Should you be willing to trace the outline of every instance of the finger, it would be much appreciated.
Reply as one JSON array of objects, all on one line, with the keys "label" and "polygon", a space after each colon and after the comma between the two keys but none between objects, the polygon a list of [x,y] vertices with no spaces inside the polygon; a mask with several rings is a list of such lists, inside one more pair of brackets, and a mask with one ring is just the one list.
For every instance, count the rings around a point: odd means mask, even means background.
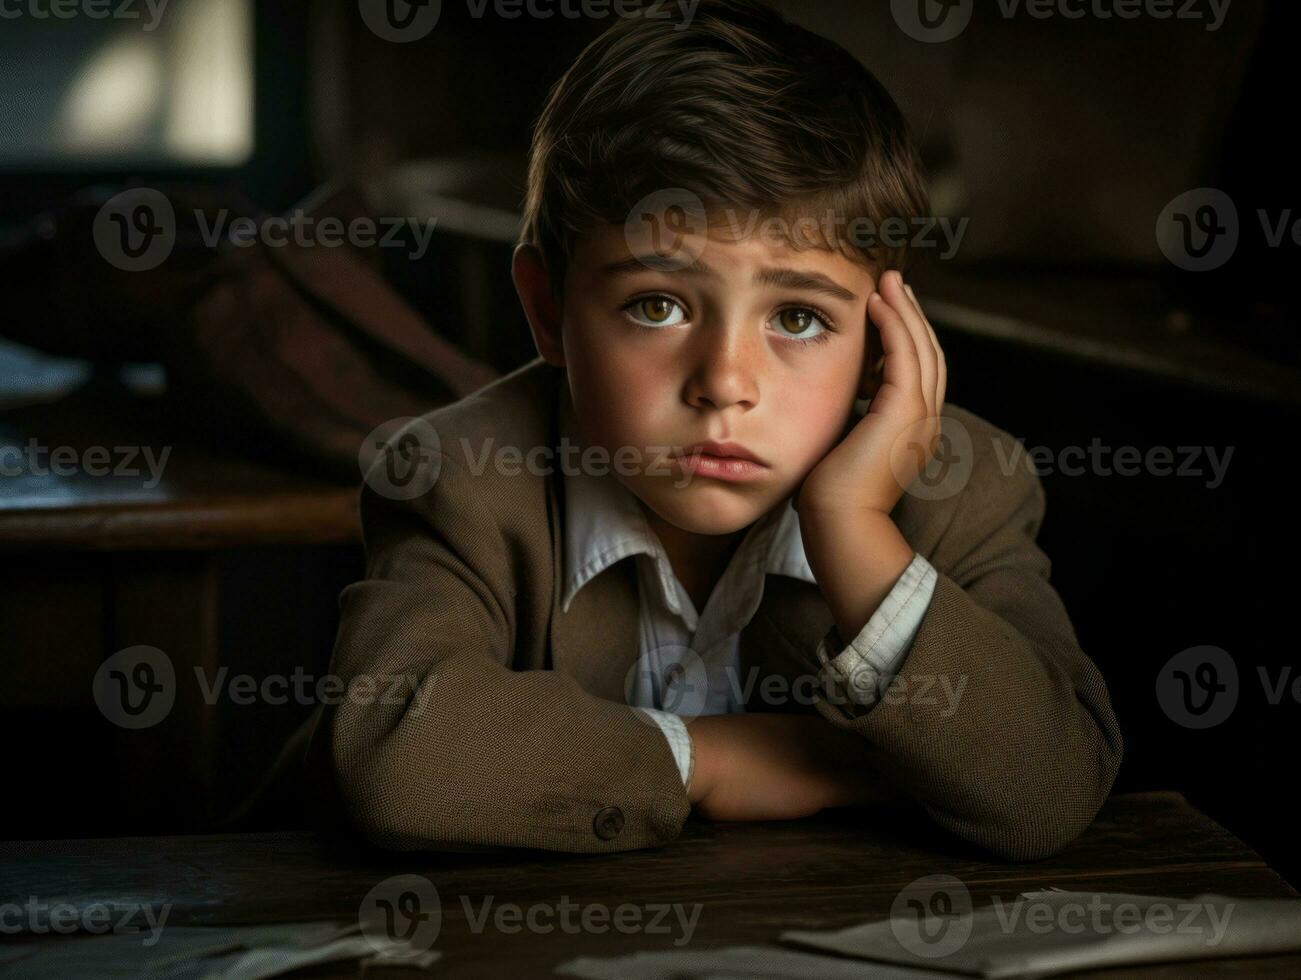
[{"label": "finger", "polygon": [[874,342],[873,337],[876,332],[870,314],[873,296],[869,296],[864,318],[865,331],[863,357],[857,395],[858,399],[869,399],[874,396],[880,384],[880,374],[883,367],[883,355],[881,351],[879,338]]},{"label": "finger", "polygon": [[920,371],[919,394],[923,403],[923,410],[928,418],[932,416],[936,368],[933,348],[926,332],[924,323],[907,293],[901,273],[895,270],[884,287],[889,290],[889,299],[910,330],[917,352]]},{"label": "finger", "polygon": [[884,361],[881,376],[881,385],[891,385],[905,392],[913,393],[919,390],[921,378],[915,343],[906,322],[881,293],[877,291],[869,301],[869,314],[876,325],[881,338]]},{"label": "finger", "polygon": [[924,313],[911,285],[906,285],[906,291],[925,327],[936,355],[937,371],[934,406],[937,415],[944,405],[947,386],[947,361],[942,347],[939,342],[933,327]]},{"label": "finger", "polygon": [[928,405],[928,416],[933,417],[939,412],[935,399],[939,374],[938,354],[929,326],[909,287],[900,275],[899,285],[907,302],[906,316],[914,326],[917,332],[917,341],[923,366],[923,382]]},{"label": "finger", "polygon": [[906,325],[915,349],[919,367],[918,394],[922,399],[927,416],[933,415],[933,403],[936,370],[934,350],[926,333],[925,325],[905,289],[902,276],[898,271],[892,271],[883,281],[883,289],[887,291],[887,299]]}]

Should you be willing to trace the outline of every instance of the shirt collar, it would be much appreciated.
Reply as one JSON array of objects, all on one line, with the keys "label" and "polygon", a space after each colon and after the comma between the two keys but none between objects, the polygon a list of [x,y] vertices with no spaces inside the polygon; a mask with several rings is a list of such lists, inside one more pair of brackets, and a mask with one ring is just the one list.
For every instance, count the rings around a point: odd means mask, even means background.
[{"label": "shirt collar", "polygon": [[[599,475],[580,465],[562,468],[564,483],[564,546],[562,610],[567,612],[577,591],[611,565],[630,555],[645,554],[653,558],[665,602],[677,614],[686,615],[678,599],[678,585],[662,546],[649,525],[635,496],[609,472]],[[733,558],[747,559],[741,552],[763,547],[764,557],[757,567],[765,574],[772,572],[816,584],[805,553],[796,512],[789,497],[781,506],[758,519]],[[562,381],[558,414],[559,434],[575,446],[580,444],[567,384]],[[580,454],[561,456],[572,460]]]}]

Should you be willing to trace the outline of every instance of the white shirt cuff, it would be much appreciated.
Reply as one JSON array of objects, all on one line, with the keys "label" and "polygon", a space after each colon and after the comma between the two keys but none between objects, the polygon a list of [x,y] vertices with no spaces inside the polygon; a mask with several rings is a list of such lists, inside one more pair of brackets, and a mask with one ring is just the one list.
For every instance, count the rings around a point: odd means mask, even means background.
[{"label": "white shirt cuff", "polygon": [[918,553],[863,628],[846,646],[834,624],[817,648],[816,656],[821,669],[826,671],[847,700],[863,708],[873,707],[902,666],[931,601],[938,577],[935,568]]},{"label": "white shirt cuff", "polygon": [[636,709],[645,713],[659,726],[668,742],[683,782],[684,788],[689,786],[693,768],[694,756],[692,742],[685,724],[678,715],[658,709],[639,707]]}]

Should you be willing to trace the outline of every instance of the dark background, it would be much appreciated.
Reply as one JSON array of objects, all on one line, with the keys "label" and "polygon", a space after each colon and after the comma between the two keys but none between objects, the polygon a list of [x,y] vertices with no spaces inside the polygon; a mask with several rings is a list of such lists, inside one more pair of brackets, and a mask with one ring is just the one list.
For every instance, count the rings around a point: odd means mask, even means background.
[{"label": "dark background", "polygon": [[[961,38],[923,45],[897,29],[886,3],[781,3],[789,16],[842,42],[878,75],[911,120],[931,176],[937,213],[970,219],[968,236],[953,260],[932,259],[914,280],[950,359],[949,397],[1033,446],[1211,446],[1234,451],[1222,486],[1195,477],[1047,474],[1043,545],[1083,646],[1105,672],[1128,745],[1117,789],[1177,788],[1297,881],[1301,866],[1288,809],[1301,717],[1295,698],[1269,704],[1257,672],[1301,669],[1295,640],[1281,630],[1293,608],[1297,470],[1292,441],[1301,397],[1295,240],[1270,248],[1255,215],[1297,209],[1294,41],[1301,23],[1296,4],[1235,1],[1219,32],[1196,22],[1003,19],[985,3]],[[288,208],[329,179],[377,187],[411,161],[438,164],[440,193],[502,212],[518,209],[531,125],[550,85],[607,20],[470,18],[464,5],[446,2],[439,26],[426,40],[399,46],[373,35],[350,2],[253,5],[253,144],[246,162],[218,164],[112,155],[0,158],[0,227],[14,233],[82,188],[168,181],[234,189],[269,212]],[[0,826],[4,838],[86,836],[203,829],[126,793],[122,758],[102,750],[110,729],[83,694],[98,657],[111,568],[79,554],[8,547],[0,623],[0,707],[12,790]],[[360,545],[334,544],[223,551],[218,567],[220,646],[235,669],[268,673],[328,663],[340,587],[360,575]],[[423,260],[384,254],[385,275],[433,327],[503,372],[534,356],[509,277],[509,242],[471,226],[440,231]],[[1162,256],[1154,229],[1164,207],[1180,193],[1209,186],[1227,192],[1242,219],[1242,240],[1232,259],[1213,272],[1184,272]],[[1238,666],[1239,702],[1227,722],[1200,732],[1165,715],[1155,696],[1167,660],[1203,644],[1224,648]],[[232,800],[251,788],[307,708],[222,708],[219,785]],[[48,26],[1,23],[0,77],[77,56],[94,32],[72,42]],[[0,389],[13,405],[61,371],[97,384],[107,370],[0,345]],[[51,94],[9,85],[10,109]]]}]

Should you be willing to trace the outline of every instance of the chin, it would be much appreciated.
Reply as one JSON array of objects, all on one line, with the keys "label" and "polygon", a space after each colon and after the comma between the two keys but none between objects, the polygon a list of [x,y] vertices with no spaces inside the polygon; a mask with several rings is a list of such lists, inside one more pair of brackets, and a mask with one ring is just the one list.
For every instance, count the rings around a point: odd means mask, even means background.
[{"label": "chin", "polygon": [[699,481],[644,500],[660,517],[685,531],[705,535],[721,535],[734,533],[752,524],[767,512],[760,498],[739,492],[733,487],[716,485],[705,486],[705,481]]}]

